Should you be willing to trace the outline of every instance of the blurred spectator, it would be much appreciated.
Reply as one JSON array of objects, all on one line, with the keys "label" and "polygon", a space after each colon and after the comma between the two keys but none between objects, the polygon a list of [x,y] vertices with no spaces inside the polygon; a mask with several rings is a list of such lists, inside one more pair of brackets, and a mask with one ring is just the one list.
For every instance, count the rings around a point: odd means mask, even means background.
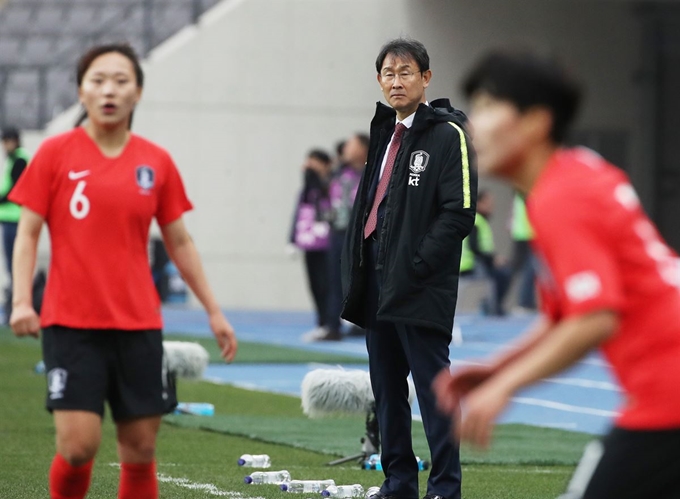
[{"label": "blurred spectator", "polygon": [[1,141],[6,157],[5,165],[0,182],[0,223],[2,227],[3,248],[5,257],[6,267],[9,278],[9,284],[5,292],[5,322],[9,319],[11,311],[11,286],[13,250],[21,208],[8,200],[8,196],[29,162],[29,157],[27,153],[21,146],[20,133],[16,128],[7,128],[2,131]]},{"label": "blurred spectator", "polygon": [[[324,334],[312,339],[324,341],[336,341],[341,339],[341,324],[340,315],[342,311],[342,294],[340,264],[340,258],[344,241],[359,183],[366,162],[368,151],[369,137],[365,134],[356,134],[343,143],[342,164],[330,182],[330,197],[332,210],[329,252],[329,269],[328,320],[327,329]],[[363,329],[352,325],[349,335],[364,335]]]},{"label": "blurred spectator", "polygon": [[520,277],[518,307],[518,311],[523,312],[536,311],[535,285],[536,269],[536,263],[530,243],[534,237],[534,233],[527,216],[525,202],[524,198],[519,194],[514,195],[511,228],[511,233],[513,241],[513,257],[511,267],[511,279],[519,273]]},{"label": "blurred spectator", "polygon": [[336,155],[334,159],[334,163],[333,168],[334,172],[338,171],[344,166],[345,162],[344,156],[343,156],[345,144],[346,144],[346,140],[341,140],[336,143],[335,149]]},{"label": "blurred spectator", "polygon": [[463,242],[463,248],[461,258],[461,277],[470,276],[488,278],[492,285],[490,296],[484,297],[481,306],[482,312],[486,315],[503,316],[505,312],[502,305],[503,299],[509,286],[510,279],[509,270],[503,267],[503,259],[495,254],[495,246],[493,233],[489,222],[494,210],[494,200],[492,194],[486,190],[480,190],[477,199],[477,211],[474,226],[470,234]]},{"label": "blurred spectator", "polygon": [[314,301],[317,317],[317,327],[305,335],[311,337],[326,335],[328,322],[327,312],[328,304],[328,253],[330,230],[329,222],[330,212],[329,185],[332,162],[330,156],[325,151],[318,149],[310,151],[303,165],[303,187],[298,199],[290,235],[290,243],[304,252],[308,283]]}]

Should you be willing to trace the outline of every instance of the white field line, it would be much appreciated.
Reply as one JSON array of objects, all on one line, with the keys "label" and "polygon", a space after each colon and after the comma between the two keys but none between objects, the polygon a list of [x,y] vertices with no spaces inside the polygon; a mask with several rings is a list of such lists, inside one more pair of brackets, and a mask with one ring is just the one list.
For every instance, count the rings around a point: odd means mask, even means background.
[{"label": "white field line", "polygon": [[[162,473],[157,473],[157,477],[159,482],[172,484],[186,489],[204,491],[208,494],[213,496],[228,497],[235,499],[265,499],[260,496],[245,496],[238,492],[221,490],[216,486],[212,484],[194,482],[185,478],[175,478]],[[119,463],[109,463],[109,466],[121,469]],[[175,463],[159,463],[158,466],[166,466],[170,465],[177,466]]]},{"label": "white field line", "polygon": [[[514,350],[517,348],[514,344],[510,344],[487,342],[464,342],[461,346],[465,348],[469,348],[484,351],[501,353],[502,352],[510,350]],[[577,364],[589,365],[608,368],[610,364],[603,359],[594,357],[596,358],[588,358],[578,361]]]},{"label": "white field line", "polygon": [[[213,484],[193,482],[185,478],[175,478],[161,473],[157,473],[158,481],[164,483],[169,483],[186,489],[203,491],[212,496],[230,497],[236,499],[245,498],[240,492],[225,491],[220,489]],[[265,499],[260,497],[254,497],[248,499]]]},{"label": "white field line", "polygon": [[592,415],[611,418],[619,416],[618,412],[571,405],[547,400],[524,397],[516,397],[511,399],[512,401],[519,404],[537,406],[568,412]]},{"label": "white field line", "polygon": [[[573,386],[619,392],[621,392],[620,386],[606,381],[598,381],[581,378],[549,378],[542,381],[558,384]],[[472,361],[452,359],[450,365],[455,366],[483,365],[483,363]],[[602,362],[597,359],[589,359],[589,361]]]},{"label": "white field line", "polygon": [[[609,418],[613,418],[619,416],[618,412],[571,405],[557,402],[540,399],[524,397],[515,397],[510,400],[517,404],[537,406],[565,412],[577,413]],[[541,424],[536,426],[576,428],[576,423],[565,423],[549,424]],[[422,416],[413,414],[411,418],[415,421],[422,421]]]}]

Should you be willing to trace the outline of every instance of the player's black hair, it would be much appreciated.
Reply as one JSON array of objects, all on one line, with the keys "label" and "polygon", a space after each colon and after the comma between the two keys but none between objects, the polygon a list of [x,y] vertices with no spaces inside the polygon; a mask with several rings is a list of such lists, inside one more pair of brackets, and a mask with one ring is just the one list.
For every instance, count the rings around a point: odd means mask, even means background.
[{"label": "player's black hair", "polygon": [[[138,87],[142,89],[144,82],[144,74],[138,56],[132,47],[127,43],[116,43],[112,44],[98,45],[91,48],[82,55],[77,65],[76,76],[76,81],[79,88],[82,83],[85,74],[95,59],[105,54],[114,52],[122,55],[129,59],[133,66]],[[87,117],[87,112],[83,109],[74,127],[78,127]],[[131,128],[133,113],[131,112],[129,126]]]},{"label": "player's black hair", "polygon": [[563,142],[579,108],[581,97],[581,88],[579,84],[556,59],[525,50],[517,51],[498,50],[489,53],[479,61],[463,81],[463,93],[469,99],[477,92],[486,92],[496,98],[511,102],[522,112],[539,105],[549,109],[553,117],[553,125],[550,137],[557,143]]},{"label": "player's black hair", "polygon": [[417,63],[419,71],[423,72],[430,69],[430,61],[428,53],[424,45],[417,40],[405,38],[400,38],[389,41],[382,47],[376,61],[376,70],[380,74],[385,58],[390,55],[404,59],[412,58]]},{"label": "player's black hair", "polygon": [[306,155],[310,158],[316,159],[326,164],[330,164],[331,162],[331,158],[327,152],[321,149],[313,149]]}]

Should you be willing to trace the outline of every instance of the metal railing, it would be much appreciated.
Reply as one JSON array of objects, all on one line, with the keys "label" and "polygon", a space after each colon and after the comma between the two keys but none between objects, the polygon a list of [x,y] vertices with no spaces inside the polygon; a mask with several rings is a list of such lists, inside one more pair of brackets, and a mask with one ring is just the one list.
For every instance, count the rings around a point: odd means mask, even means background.
[{"label": "metal railing", "polygon": [[[203,12],[216,1],[204,0],[64,0],[60,2],[40,0],[8,0],[4,6],[0,0],[0,44],[11,44],[18,41],[19,57],[8,63],[9,54],[0,54],[0,127],[11,125],[26,129],[41,129],[56,114],[76,102],[75,79],[75,64],[80,53],[95,44],[116,41],[129,41],[143,59],[157,45],[173,34],[163,24],[165,10],[182,6],[188,15],[185,20],[189,23],[196,23]],[[24,26],[8,25],[5,19],[12,14],[12,10],[30,11],[28,18],[34,20],[39,17],[41,9],[60,10],[64,19],[72,13],[72,9],[85,8],[94,8],[97,19],[93,25],[72,28],[68,30],[58,25],[40,28],[31,22]],[[48,62],[32,60],[26,53],[26,47],[34,40],[47,40],[52,47],[62,42],[64,48],[49,56]],[[47,84],[51,76],[56,79],[67,70],[71,75],[67,86]],[[141,20],[137,33],[130,29],[129,21],[135,13]],[[32,82],[29,89],[12,81],[21,78]],[[105,15],[104,8],[109,8],[112,15]]]}]

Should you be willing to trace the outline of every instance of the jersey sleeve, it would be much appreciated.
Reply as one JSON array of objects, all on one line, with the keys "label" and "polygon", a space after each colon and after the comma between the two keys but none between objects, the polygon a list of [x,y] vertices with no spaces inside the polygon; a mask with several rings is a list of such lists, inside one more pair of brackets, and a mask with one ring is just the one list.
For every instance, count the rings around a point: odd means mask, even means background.
[{"label": "jersey sleeve", "polygon": [[56,156],[57,151],[52,146],[52,142],[48,140],[39,149],[19,178],[16,184],[9,194],[10,201],[25,207],[35,212],[44,218],[47,217],[52,195],[52,189],[54,166],[54,162],[59,160]]},{"label": "jersey sleeve", "polygon": [[166,225],[180,218],[186,211],[190,211],[193,207],[187,196],[185,188],[177,167],[169,157],[166,179],[162,186],[159,198],[159,202],[156,214],[156,220],[160,226]]},{"label": "jersey sleeve", "polygon": [[586,201],[572,197],[567,199],[553,199],[550,210],[536,213],[530,218],[536,234],[536,245],[549,273],[547,285],[540,285],[543,311],[555,320],[581,315],[601,310],[620,311],[624,301],[622,280],[616,257],[616,242],[610,224],[599,223],[607,218],[606,212]]}]

